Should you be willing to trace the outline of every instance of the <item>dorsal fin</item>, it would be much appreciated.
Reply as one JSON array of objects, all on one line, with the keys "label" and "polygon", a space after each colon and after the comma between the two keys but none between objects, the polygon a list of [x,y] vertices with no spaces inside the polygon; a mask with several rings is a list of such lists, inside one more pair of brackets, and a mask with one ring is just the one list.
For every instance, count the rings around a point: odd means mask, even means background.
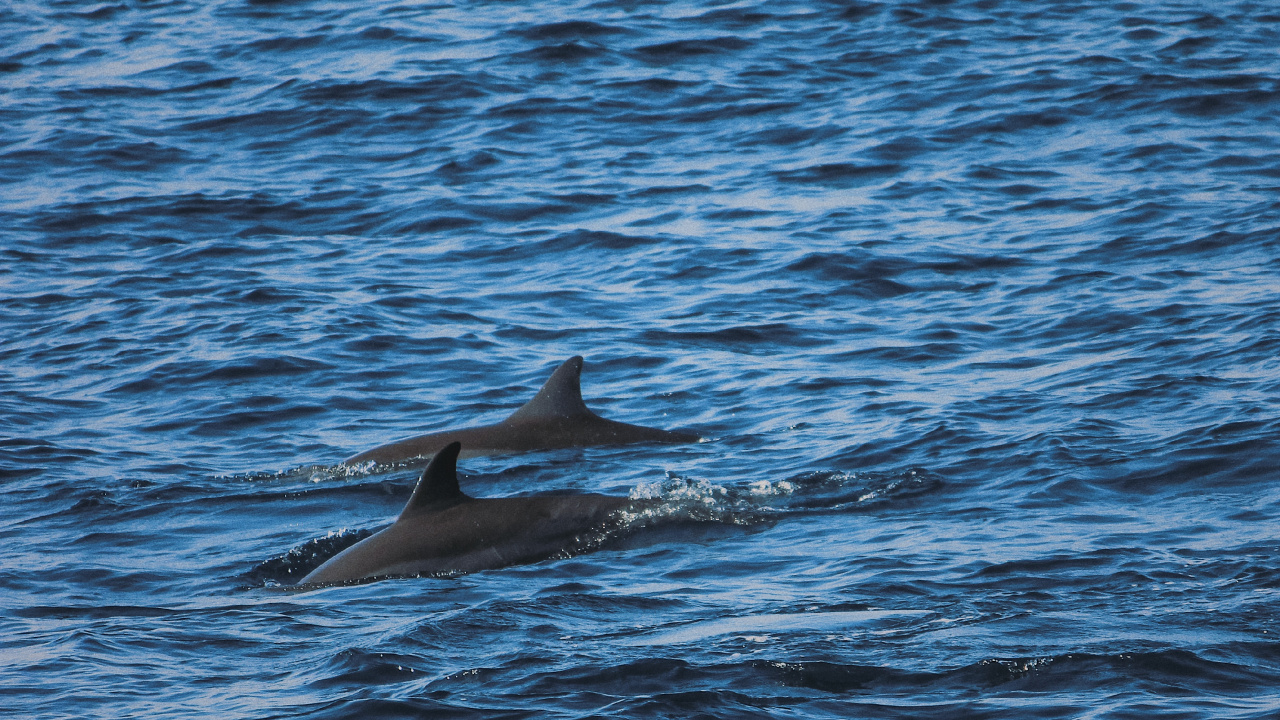
[{"label": "dorsal fin", "polygon": [[507,422],[528,420],[537,418],[594,416],[582,399],[580,385],[580,377],[583,361],[582,356],[573,356],[558,367],[537,394],[528,402],[507,418]]},{"label": "dorsal fin", "polygon": [[399,517],[403,518],[425,510],[441,509],[470,498],[460,490],[456,473],[456,464],[461,447],[460,442],[454,442],[437,452],[423,472],[411,497]]}]

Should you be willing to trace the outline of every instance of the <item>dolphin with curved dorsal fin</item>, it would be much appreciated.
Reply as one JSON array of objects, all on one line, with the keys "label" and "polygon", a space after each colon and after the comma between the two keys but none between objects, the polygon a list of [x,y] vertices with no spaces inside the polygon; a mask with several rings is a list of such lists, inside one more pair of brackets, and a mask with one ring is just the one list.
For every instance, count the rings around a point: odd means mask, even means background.
[{"label": "dolphin with curved dorsal fin", "polygon": [[575,355],[560,365],[534,397],[503,421],[489,425],[423,435],[380,446],[343,460],[344,465],[354,465],[370,461],[387,464],[430,456],[451,442],[461,442],[466,449],[462,457],[572,447],[643,442],[689,443],[701,440],[699,435],[634,425],[605,419],[589,410],[582,398],[579,380],[584,358]]},{"label": "dolphin with curved dorsal fin", "polygon": [[339,584],[380,577],[431,574],[450,575],[533,562],[588,548],[593,536],[598,540],[619,511],[641,502],[621,497],[593,494],[475,499],[461,492],[455,466],[462,446],[454,441],[439,451],[423,472],[408,503],[392,525],[336,554],[302,579],[301,585]]}]

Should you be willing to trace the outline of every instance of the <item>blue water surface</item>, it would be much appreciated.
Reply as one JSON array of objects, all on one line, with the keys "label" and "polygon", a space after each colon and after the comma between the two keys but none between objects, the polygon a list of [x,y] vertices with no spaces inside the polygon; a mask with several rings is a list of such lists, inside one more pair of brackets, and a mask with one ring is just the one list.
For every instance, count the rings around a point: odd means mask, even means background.
[{"label": "blue water surface", "polygon": [[[1274,718],[1280,705],[1280,8],[1264,2],[1037,3],[990,0],[863,2],[655,1],[11,0],[0,7],[0,685],[5,716],[51,718],[757,717]],[[289,588],[307,569],[396,517],[416,479],[414,467],[340,467],[343,457],[413,434],[500,420],[529,398],[562,360],[581,354],[586,401],[609,419],[701,433],[701,444],[610,446],[463,460],[463,489],[479,497],[590,491],[661,499],[682,519],[604,543],[593,552],[451,578],[408,578],[302,592]]]}]

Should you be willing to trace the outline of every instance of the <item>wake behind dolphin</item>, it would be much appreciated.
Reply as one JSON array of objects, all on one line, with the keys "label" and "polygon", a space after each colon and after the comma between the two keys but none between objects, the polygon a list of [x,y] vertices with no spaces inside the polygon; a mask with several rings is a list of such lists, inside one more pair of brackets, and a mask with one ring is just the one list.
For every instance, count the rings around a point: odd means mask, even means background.
[{"label": "wake behind dolphin", "polygon": [[608,420],[597,415],[587,407],[581,396],[580,381],[583,358],[575,355],[560,365],[533,399],[502,421],[495,424],[421,435],[374,448],[343,460],[344,465],[354,465],[372,461],[380,464],[388,464],[430,456],[451,443],[460,442],[464,448],[463,457],[502,453],[586,446],[646,442],[671,443],[690,443],[699,441],[701,436],[691,433],[669,431]]},{"label": "wake behind dolphin", "polygon": [[392,525],[333,556],[301,580],[302,585],[338,584],[387,576],[407,576],[427,574],[457,574],[532,562],[589,548],[593,540],[599,540],[621,511],[646,504],[644,500],[594,494],[475,499],[464,494],[459,487],[455,469],[461,446],[456,440],[439,451],[424,470],[407,505]]}]

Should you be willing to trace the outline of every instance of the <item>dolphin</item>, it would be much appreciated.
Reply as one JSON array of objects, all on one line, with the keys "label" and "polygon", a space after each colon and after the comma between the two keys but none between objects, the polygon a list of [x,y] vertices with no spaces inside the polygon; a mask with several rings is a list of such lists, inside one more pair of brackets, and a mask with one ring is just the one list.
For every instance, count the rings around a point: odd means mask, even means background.
[{"label": "dolphin", "polygon": [[343,465],[355,465],[371,461],[382,465],[430,456],[452,442],[461,442],[466,449],[462,457],[514,452],[636,442],[691,443],[702,439],[698,434],[662,430],[604,419],[590,410],[582,399],[579,381],[584,358],[576,355],[561,364],[533,398],[504,420],[494,424],[421,435],[374,448],[345,459]]},{"label": "dolphin", "polygon": [[457,574],[532,562],[585,550],[602,540],[607,530],[621,524],[620,511],[646,502],[621,497],[592,494],[473,499],[459,489],[455,466],[462,446],[455,440],[436,453],[423,472],[408,503],[393,524],[333,556],[302,579],[300,585],[339,584],[380,577],[431,574]]}]

